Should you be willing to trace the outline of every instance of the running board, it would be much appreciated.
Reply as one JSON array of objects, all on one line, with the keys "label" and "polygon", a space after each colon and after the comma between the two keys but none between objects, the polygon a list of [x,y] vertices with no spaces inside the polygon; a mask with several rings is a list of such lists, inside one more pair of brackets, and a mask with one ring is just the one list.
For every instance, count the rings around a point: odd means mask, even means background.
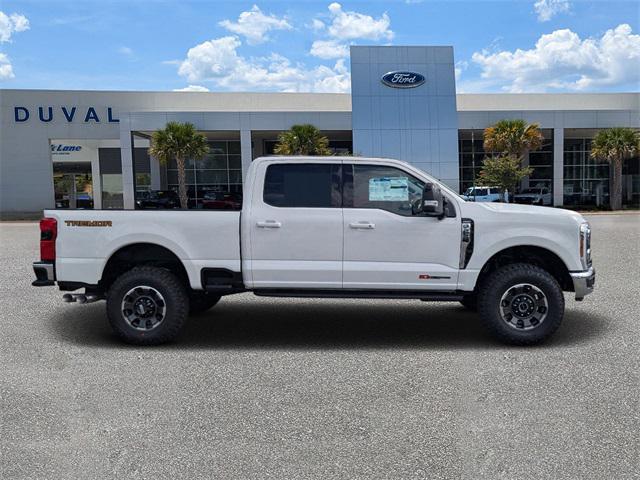
[{"label": "running board", "polygon": [[436,292],[393,290],[365,290],[343,289],[338,290],[324,289],[260,289],[252,291],[256,296],[279,297],[318,298],[354,298],[377,299],[416,299],[424,301],[459,301],[463,299],[463,294],[456,292]]}]

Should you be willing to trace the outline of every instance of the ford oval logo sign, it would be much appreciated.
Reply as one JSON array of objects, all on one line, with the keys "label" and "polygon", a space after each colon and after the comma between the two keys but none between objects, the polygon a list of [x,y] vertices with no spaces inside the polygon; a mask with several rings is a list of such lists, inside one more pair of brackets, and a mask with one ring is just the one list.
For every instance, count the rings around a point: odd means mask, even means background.
[{"label": "ford oval logo sign", "polygon": [[387,86],[395,88],[415,88],[425,83],[425,78],[422,74],[406,71],[391,71],[382,76],[381,81]]}]

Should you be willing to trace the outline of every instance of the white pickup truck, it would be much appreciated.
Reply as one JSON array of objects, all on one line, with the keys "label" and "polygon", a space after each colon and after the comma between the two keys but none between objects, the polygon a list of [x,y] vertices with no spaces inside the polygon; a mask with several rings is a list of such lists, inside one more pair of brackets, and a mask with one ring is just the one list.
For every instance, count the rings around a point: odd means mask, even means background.
[{"label": "white pickup truck", "polygon": [[46,210],[41,225],[41,261],[34,263],[35,286],[57,285],[63,292],[85,288],[85,293],[65,294],[64,300],[83,303],[105,299],[110,326],[125,341],[137,344],[158,344],[176,338],[189,314],[209,309],[224,295],[249,291],[264,296],[412,299],[427,301],[457,301],[475,311],[491,333],[509,344],[532,344],[544,340],[558,328],[564,315],[564,291],[574,292],[577,301],[592,291],[596,275],[591,262],[590,227],[580,214],[565,210],[525,205],[468,202],[427,174],[406,163],[388,159],[349,157],[269,157],[256,159],[247,171],[242,211],[178,210],[155,211],[77,210]]}]

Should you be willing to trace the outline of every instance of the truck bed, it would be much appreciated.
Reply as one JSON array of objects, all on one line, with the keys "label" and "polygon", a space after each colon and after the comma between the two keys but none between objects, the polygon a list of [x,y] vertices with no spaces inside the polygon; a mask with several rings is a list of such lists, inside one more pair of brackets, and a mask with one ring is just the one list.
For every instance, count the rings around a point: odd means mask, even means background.
[{"label": "truck bed", "polygon": [[162,246],[174,253],[184,264],[192,288],[202,288],[200,271],[204,268],[221,268],[240,273],[240,243],[239,232],[240,212],[213,211],[151,210],[45,210],[44,216],[57,219],[56,263],[55,263],[57,281],[97,284],[107,261],[118,250],[132,244],[148,243]]}]

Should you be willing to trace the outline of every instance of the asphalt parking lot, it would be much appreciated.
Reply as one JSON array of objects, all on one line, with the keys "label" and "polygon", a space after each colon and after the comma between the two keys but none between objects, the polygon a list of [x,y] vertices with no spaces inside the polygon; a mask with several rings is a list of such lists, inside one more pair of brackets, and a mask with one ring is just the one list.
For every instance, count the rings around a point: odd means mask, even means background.
[{"label": "asphalt parking lot", "polygon": [[38,235],[36,223],[0,223],[0,322],[0,446],[1,478],[181,478],[260,479],[265,478],[460,479],[616,479],[639,478],[640,452],[640,215],[588,215],[593,227],[594,261],[598,272],[596,292],[579,304],[568,294],[565,322],[550,343],[535,348],[509,348],[493,342],[478,325],[475,316],[454,303],[432,304],[415,301],[351,301],[260,298],[245,294],[225,298],[211,312],[191,319],[180,342],[163,347],[139,348],[120,344],[108,329],[103,302],[88,305],[64,304],[56,288],[32,288],[31,262],[38,256]]}]

